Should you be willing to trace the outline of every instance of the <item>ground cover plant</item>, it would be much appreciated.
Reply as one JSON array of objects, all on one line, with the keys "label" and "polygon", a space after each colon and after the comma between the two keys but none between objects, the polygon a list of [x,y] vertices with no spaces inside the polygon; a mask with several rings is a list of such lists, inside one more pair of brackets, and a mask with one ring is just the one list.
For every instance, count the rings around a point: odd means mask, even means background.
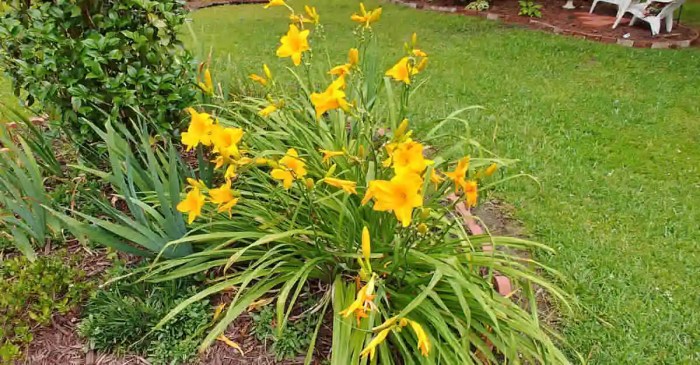
[{"label": "ground cover plant", "polygon": [[206,330],[211,323],[212,311],[207,301],[201,301],[189,307],[175,319],[159,330],[152,331],[155,324],[181,301],[193,294],[196,287],[194,282],[188,279],[172,281],[156,285],[130,280],[123,280],[95,292],[88,301],[82,314],[83,318],[78,329],[79,333],[87,339],[89,348],[118,354],[129,353],[137,353],[146,356],[152,364],[162,364],[185,363],[197,355],[197,348]]},{"label": "ground cover plant", "polygon": [[[687,178],[696,175],[700,154],[697,142],[700,107],[695,101],[700,56],[696,49],[670,51],[629,49],[508,27],[468,17],[451,16],[382,4],[386,17],[374,25],[377,41],[383,48],[383,64],[389,66],[400,57],[401,49],[394,47],[415,30],[431,56],[428,86],[415,91],[410,121],[417,130],[429,129],[434,116],[446,115],[468,102],[485,106],[485,110],[470,114],[472,136],[496,153],[521,159],[518,168],[536,175],[542,186],[517,183],[494,187],[498,196],[515,205],[516,215],[538,241],[552,243],[558,254],[539,253],[538,258],[571,276],[571,286],[585,309],[564,320],[561,328],[569,343],[592,362],[608,364],[659,362],[678,363],[698,361],[690,349],[700,327],[697,301],[682,283],[698,275],[699,258],[694,247],[700,237],[695,227],[699,212],[696,185]],[[187,46],[205,57],[214,49],[213,65],[218,80],[231,80],[260,71],[262,62],[277,71],[289,63],[269,58],[279,35],[274,32],[257,33],[256,29],[285,29],[280,23],[287,15],[269,8],[267,13],[252,5],[201,10],[192,14],[195,38]],[[329,1],[309,3],[319,10],[328,36],[350,32],[353,26],[345,21],[346,13],[355,11],[357,2]],[[351,37],[338,37],[328,46],[332,54],[341,54],[353,45]],[[276,82],[293,82],[284,72],[275,72]],[[251,84],[242,79],[239,84],[252,91]],[[367,8],[375,8],[379,3],[366,1]],[[295,8],[308,2],[293,2]],[[685,7],[682,17],[691,14]]]},{"label": "ground cover plant", "polygon": [[52,315],[56,313],[64,314],[73,309],[88,295],[91,285],[84,280],[84,272],[77,268],[77,263],[63,252],[53,256],[42,256],[32,262],[25,256],[6,257],[0,260],[0,364],[10,364],[14,361],[21,358],[24,347],[32,341],[31,327],[38,325],[45,325],[49,323]]}]

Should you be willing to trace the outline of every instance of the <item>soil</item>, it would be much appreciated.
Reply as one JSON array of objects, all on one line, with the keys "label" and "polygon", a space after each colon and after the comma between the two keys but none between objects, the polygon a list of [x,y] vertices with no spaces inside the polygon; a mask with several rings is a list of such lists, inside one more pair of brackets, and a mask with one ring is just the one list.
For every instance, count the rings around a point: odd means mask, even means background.
[{"label": "soil", "polygon": [[[567,34],[573,32],[585,33],[589,39],[613,42],[620,38],[636,41],[647,42],[666,40],[671,41],[678,41],[692,39],[697,36],[697,31],[683,25],[675,24],[672,32],[667,34],[663,28],[661,34],[656,37],[652,37],[649,25],[645,22],[640,20],[633,26],[629,26],[630,14],[626,15],[616,29],[612,29],[617,11],[617,6],[602,2],[598,3],[593,14],[588,14],[592,2],[577,0],[574,3],[577,8],[572,10],[563,9],[564,0],[532,0],[537,4],[542,5],[542,18],[531,18],[517,15],[520,8],[517,0],[491,0],[488,13],[501,15],[506,22],[525,24],[536,27],[543,25],[550,25],[560,29],[559,33]],[[400,0],[406,2],[416,3],[419,8],[427,5],[456,7],[456,13],[471,14],[475,12],[465,11],[464,6],[470,1],[450,0]]]}]

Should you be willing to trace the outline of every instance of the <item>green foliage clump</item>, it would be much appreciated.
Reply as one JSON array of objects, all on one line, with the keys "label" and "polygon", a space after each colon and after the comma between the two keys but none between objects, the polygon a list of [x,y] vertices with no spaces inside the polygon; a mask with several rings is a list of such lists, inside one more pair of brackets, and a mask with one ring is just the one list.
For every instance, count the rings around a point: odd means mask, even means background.
[{"label": "green foliage clump", "polygon": [[209,326],[211,319],[211,311],[208,301],[201,301],[189,306],[177,316],[159,329],[154,329],[155,325],[170,311],[184,299],[195,293],[195,288],[189,280],[177,280],[155,284],[140,282],[133,283],[121,282],[94,293],[87,304],[78,330],[81,335],[87,338],[91,348],[114,353],[135,352],[147,355],[152,364],[168,364],[185,362],[194,356],[205,331]]},{"label": "green foliage clump", "polygon": [[7,363],[21,356],[21,348],[32,340],[30,329],[34,324],[44,325],[49,323],[52,315],[56,313],[65,314],[84,298],[89,291],[91,285],[84,280],[85,276],[83,271],[65,263],[65,252],[55,256],[41,256],[31,263],[26,256],[18,256],[0,261],[0,362]]},{"label": "green foliage clump", "polygon": [[292,323],[291,321],[282,329],[282,333],[278,335],[278,330],[276,324],[276,314],[275,309],[271,306],[266,306],[257,313],[252,314],[253,321],[252,334],[260,341],[264,342],[271,341],[273,353],[278,361],[293,358],[305,352],[311,344],[311,339],[314,333],[315,327],[318,321],[318,315],[306,314]]},{"label": "green foliage clump", "polygon": [[47,213],[43,206],[51,206],[52,202],[46,190],[44,178],[49,175],[52,170],[49,166],[56,166],[49,161],[51,157],[55,157],[50,149],[46,147],[46,141],[36,137],[41,134],[31,127],[31,123],[26,123],[28,130],[11,131],[4,123],[0,123],[0,146],[4,147],[0,155],[0,232],[8,232],[6,238],[11,240],[13,245],[31,260],[35,258],[34,246],[43,247],[47,239],[57,235],[61,228],[59,221]]},{"label": "green foliage clump", "polygon": [[519,11],[519,15],[523,16],[539,18],[542,17],[541,9],[542,5],[537,4],[532,1],[526,1],[522,0],[524,1],[519,1],[520,10]]},{"label": "green foliage clump", "polygon": [[486,0],[477,0],[468,4],[465,8],[466,10],[485,11],[489,9],[490,5],[488,1]]},{"label": "green foliage clump", "polygon": [[22,89],[28,94],[27,104],[32,105],[35,100],[59,115],[58,122],[62,129],[78,142],[94,142],[97,136],[84,120],[100,123],[108,119],[126,121],[142,114],[154,119],[163,130],[170,130],[183,108],[191,105],[195,96],[190,55],[181,45],[177,38],[177,32],[186,15],[183,0],[102,0],[84,1],[58,0],[49,2],[14,1],[0,21],[0,42],[4,52],[0,52],[0,66],[13,80],[17,96]]}]

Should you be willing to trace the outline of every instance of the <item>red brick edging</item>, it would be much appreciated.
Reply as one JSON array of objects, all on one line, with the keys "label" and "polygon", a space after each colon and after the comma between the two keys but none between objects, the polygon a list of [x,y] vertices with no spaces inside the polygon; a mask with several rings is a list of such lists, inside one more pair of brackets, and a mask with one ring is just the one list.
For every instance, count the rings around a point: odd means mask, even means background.
[{"label": "red brick edging", "polygon": [[524,24],[537,29],[548,31],[559,34],[606,43],[613,43],[628,47],[661,49],[664,48],[687,48],[696,41],[700,36],[697,30],[680,25],[677,26],[690,29],[693,35],[690,39],[684,40],[660,40],[656,41],[642,40],[633,40],[600,35],[576,30],[566,29],[535,19],[530,19],[519,16],[506,15],[489,12],[482,12],[471,10],[463,10],[463,7],[451,6],[440,6],[408,2],[401,0],[387,0],[392,3],[417,9],[421,9],[449,13],[457,13],[468,16],[478,16],[490,20],[508,23]]}]

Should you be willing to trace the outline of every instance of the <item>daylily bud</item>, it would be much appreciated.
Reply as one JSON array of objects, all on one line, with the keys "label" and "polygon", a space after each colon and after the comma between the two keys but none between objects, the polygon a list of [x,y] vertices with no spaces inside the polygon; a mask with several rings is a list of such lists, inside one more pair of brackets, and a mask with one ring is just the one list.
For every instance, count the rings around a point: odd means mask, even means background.
[{"label": "daylily bud", "polygon": [[270,69],[269,68],[266,64],[263,64],[263,69],[266,76],[268,80],[271,80],[272,78],[272,74]]},{"label": "daylily bud", "polygon": [[422,208],[420,214],[420,218],[421,220],[425,220],[429,218],[431,213],[431,209],[429,208]]},{"label": "daylily bud", "polygon": [[359,158],[362,159],[365,157],[365,150],[363,145],[361,145],[358,147],[358,151],[357,153]]},{"label": "daylily bud", "polygon": [[408,123],[409,125],[408,119],[404,119],[400,124],[396,131],[394,138],[397,139],[399,139],[404,136],[408,128]]},{"label": "daylily bud", "polygon": [[498,167],[499,166],[495,163],[492,163],[485,171],[485,175],[488,176],[492,176],[496,171]]},{"label": "daylily bud", "polygon": [[329,177],[332,176],[335,171],[337,167],[336,163],[335,165],[334,163],[330,168],[325,175],[325,177]]},{"label": "daylily bud", "polygon": [[348,58],[350,65],[357,65],[359,61],[359,52],[357,48],[351,48],[348,53]]},{"label": "daylily bud", "polygon": [[426,224],[424,223],[420,223],[417,227],[417,232],[418,230],[419,234],[424,235],[428,232],[428,228]]},{"label": "daylily bud", "polygon": [[305,182],[306,186],[308,189],[312,189],[314,187],[315,183],[313,179],[312,178],[308,178],[304,180],[306,181]]}]

